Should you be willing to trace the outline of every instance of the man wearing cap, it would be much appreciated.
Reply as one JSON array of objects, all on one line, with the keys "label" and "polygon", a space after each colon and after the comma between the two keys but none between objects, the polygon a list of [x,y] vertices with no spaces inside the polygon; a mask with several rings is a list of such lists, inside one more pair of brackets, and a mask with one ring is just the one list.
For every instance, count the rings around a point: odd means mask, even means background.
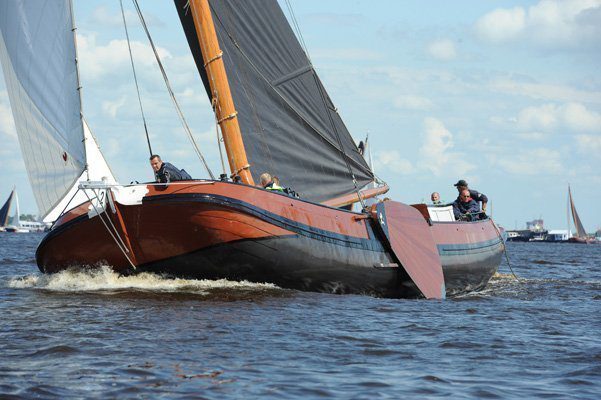
[{"label": "man wearing cap", "polygon": [[[462,190],[468,190],[470,194],[471,199],[475,200],[478,203],[482,202],[481,208],[482,212],[486,212],[486,208],[488,200],[487,196],[475,190],[468,188],[468,183],[464,180],[460,180],[454,185],[461,196]],[[458,197],[457,200],[460,201],[460,197]]]}]

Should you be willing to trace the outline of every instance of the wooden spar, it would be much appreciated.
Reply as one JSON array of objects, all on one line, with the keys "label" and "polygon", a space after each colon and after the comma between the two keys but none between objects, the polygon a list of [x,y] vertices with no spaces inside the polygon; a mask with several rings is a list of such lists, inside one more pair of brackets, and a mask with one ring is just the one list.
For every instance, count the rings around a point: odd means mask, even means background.
[{"label": "wooden spar", "polygon": [[[332,207],[340,207],[352,204],[360,201],[357,192],[348,194],[332,199],[327,200],[321,203],[321,204]],[[389,188],[386,184],[385,186],[360,191],[362,199],[367,199],[388,192]]]},{"label": "wooden spar", "polygon": [[214,25],[208,0],[190,0],[189,4],[197,34],[212,95],[212,103],[214,104],[216,116],[221,129],[232,175],[239,175],[245,184],[254,185],[242,138],[238,120],[227,77],[222,57],[223,53],[220,49]]}]

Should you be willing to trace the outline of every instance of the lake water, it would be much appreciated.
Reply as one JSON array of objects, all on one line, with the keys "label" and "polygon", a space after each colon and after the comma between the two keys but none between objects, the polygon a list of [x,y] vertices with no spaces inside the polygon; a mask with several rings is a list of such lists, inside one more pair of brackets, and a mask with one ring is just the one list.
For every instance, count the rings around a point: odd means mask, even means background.
[{"label": "lake water", "polygon": [[173,280],[150,275],[123,278],[105,270],[95,273],[63,273],[47,277],[38,272],[34,259],[35,248],[43,235],[0,233],[0,398],[277,398],[366,398],[534,398],[601,399],[601,246],[534,243],[508,243],[511,264],[520,281],[513,280],[505,263],[501,267],[501,276],[494,279],[483,292],[443,301],[377,299],[364,296],[316,294],[284,290],[268,284]]}]

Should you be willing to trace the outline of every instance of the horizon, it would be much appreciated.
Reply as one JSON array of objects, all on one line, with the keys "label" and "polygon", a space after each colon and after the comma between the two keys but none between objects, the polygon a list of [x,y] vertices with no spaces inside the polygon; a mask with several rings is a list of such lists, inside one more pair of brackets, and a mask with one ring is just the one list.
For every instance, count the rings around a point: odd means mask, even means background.
[{"label": "horizon", "polygon": [[[601,83],[598,69],[601,64],[601,1],[553,1],[433,2],[426,8],[416,1],[342,2],[295,1],[291,3],[310,57],[329,94],[355,140],[362,140],[369,131],[375,171],[392,189],[384,196],[410,204],[429,200],[431,192],[438,191],[446,202],[456,198],[455,181],[463,179],[490,198],[489,208],[496,222],[508,229],[525,227],[527,221],[542,218],[548,230],[567,228],[567,187],[570,183],[575,204],[587,233],[601,229],[601,212],[596,204],[601,198]],[[152,179],[118,2],[74,1],[84,116],[121,184]],[[220,172],[213,114],[172,2],[141,2],[141,7],[180,104],[212,170]],[[188,143],[164,86],[160,73],[129,2],[126,15],[145,110],[155,151],[199,179],[206,176]],[[23,214],[38,214],[21,155],[3,77],[0,81],[0,154],[7,176],[0,184],[0,203],[4,202],[16,184]],[[280,3],[289,18],[286,3]]]}]

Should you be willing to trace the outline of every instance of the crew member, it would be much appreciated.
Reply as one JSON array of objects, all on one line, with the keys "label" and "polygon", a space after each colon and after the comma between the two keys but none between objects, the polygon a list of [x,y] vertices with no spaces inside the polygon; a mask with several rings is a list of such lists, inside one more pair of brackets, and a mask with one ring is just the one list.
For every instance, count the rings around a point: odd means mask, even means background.
[{"label": "crew member", "polygon": [[[464,180],[459,180],[455,185],[460,195],[463,190],[468,190],[472,199],[478,203],[482,202],[481,211],[486,213],[486,209],[488,200],[487,196],[473,189],[468,188],[468,183]],[[460,196],[456,199],[459,200]]]},{"label": "crew member", "polygon": [[258,186],[268,190],[280,192],[284,192],[284,189],[277,183],[273,180],[272,176],[268,173],[263,173],[260,177],[260,183]]},{"label": "crew member", "polygon": [[454,201],[453,205],[453,209],[454,215],[456,220],[468,220],[477,219],[477,216],[480,212],[480,207],[476,201],[471,198],[469,190],[465,189],[461,191],[459,197]]},{"label": "crew member", "polygon": [[159,155],[154,154],[150,158],[150,163],[155,175],[155,181],[159,183],[167,183],[175,181],[192,180],[191,176],[184,170],[180,170],[170,163],[162,161]]},{"label": "crew member", "polygon": [[431,200],[433,205],[443,205],[443,203],[440,198],[440,196],[438,192],[433,192],[431,195]]}]

